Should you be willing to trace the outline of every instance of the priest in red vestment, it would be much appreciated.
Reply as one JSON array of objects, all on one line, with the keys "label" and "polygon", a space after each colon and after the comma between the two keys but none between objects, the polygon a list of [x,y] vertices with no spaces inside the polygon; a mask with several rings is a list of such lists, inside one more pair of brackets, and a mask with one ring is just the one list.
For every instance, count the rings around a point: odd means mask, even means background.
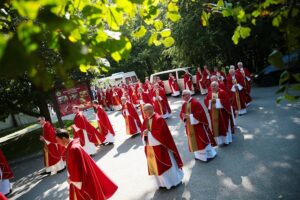
[{"label": "priest in red vestment", "polygon": [[113,110],[112,103],[112,89],[108,86],[106,89],[105,93],[107,105],[110,110]]},{"label": "priest in red vestment", "polygon": [[38,123],[42,126],[43,130],[43,135],[39,137],[41,141],[44,142],[44,157],[45,173],[53,175],[62,170],[66,167],[65,166],[63,159],[63,154],[64,150],[61,146],[57,144],[55,136],[56,131],[49,121],[46,121],[44,117],[39,117],[38,119]]},{"label": "priest in red vestment", "polygon": [[176,79],[171,72],[170,74],[169,72],[169,77],[168,82],[172,93],[172,97],[173,96],[175,97],[180,95],[180,92],[179,87],[177,83]]},{"label": "priest in red vestment", "polygon": [[202,77],[203,75],[203,83],[207,89],[210,87],[210,81],[211,73],[209,69],[208,69],[206,65],[204,65],[203,68]]},{"label": "priest in red vestment", "polygon": [[110,198],[117,191],[118,187],[97,165],[93,159],[87,154],[80,144],[79,139],[70,140],[68,134],[65,130],[61,130],[56,133],[56,139],[58,143],[66,148],[66,161],[68,174],[69,192],[69,200],[105,200]]},{"label": "priest in red vestment", "polygon": [[7,200],[6,196],[1,192],[0,193],[0,200]]},{"label": "priest in red vestment", "polygon": [[[227,88],[223,81],[219,80],[218,79],[216,75],[212,75],[210,80],[211,82],[211,83],[215,81],[216,82],[218,82],[218,87],[226,92],[227,92]],[[210,92],[212,88],[210,87],[209,86],[208,92]]]},{"label": "priest in red vestment", "polygon": [[217,77],[218,81],[221,81],[226,82],[226,76],[224,72],[219,69],[221,68],[217,67],[214,67],[214,72],[213,70],[212,75],[215,75]]},{"label": "priest in red vestment", "polygon": [[227,92],[218,87],[218,82],[214,81],[211,84],[211,89],[206,97],[204,101],[205,104],[208,109],[210,116],[212,128],[212,131],[216,140],[218,145],[227,144],[231,143],[232,141],[232,134],[234,131],[234,126],[231,111],[230,103],[229,98]]},{"label": "priest in red vestment", "polygon": [[192,75],[187,71],[189,70],[185,70],[185,73],[183,78],[184,80],[184,89],[192,91],[191,92],[191,94],[194,94],[195,93],[193,84]]},{"label": "priest in red vestment", "polygon": [[140,133],[141,123],[140,119],[137,112],[132,104],[128,101],[127,101],[126,97],[122,97],[121,99],[122,105],[122,114],[125,120],[126,132],[127,135],[135,135],[139,133]]},{"label": "priest in red vestment", "polygon": [[158,75],[157,77],[156,75],[155,81],[156,79],[156,83],[158,83],[160,87],[164,89],[165,91],[165,87],[163,82]]},{"label": "priest in red vestment", "polygon": [[105,141],[105,137],[99,133],[96,129],[87,119],[80,110],[78,106],[73,106],[73,113],[75,114],[74,121],[74,125],[72,126],[74,134],[74,138],[79,138],[81,144],[86,152],[90,155],[94,155],[96,152],[96,146],[94,145],[99,145],[103,143]]},{"label": "priest in red vestment", "polygon": [[153,104],[155,112],[160,115],[165,119],[169,117],[169,111],[168,113],[167,103],[164,98],[165,93],[164,92],[162,88],[161,89],[157,83],[154,86],[154,88],[151,95],[152,97]]},{"label": "priest in red vestment", "polygon": [[121,98],[123,94],[122,90],[119,88],[115,86],[114,86],[112,90],[112,106],[115,111],[117,111],[121,110],[122,105],[121,104]]},{"label": "priest in red vestment", "polygon": [[251,104],[250,103],[252,100],[250,93],[251,93],[251,77],[250,73],[248,69],[244,67],[242,62],[238,62],[237,67],[238,65],[238,70],[237,68],[236,73],[239,73],[244,79],[244,83],[246,90],[245,89],[246,93],[246,100],[247,106]]},{"label": "priest in red vestment", "polygon": [[217,153],[213,147],[216,143],[213,137],[213,135],[209,127],[208,121],[204,110],[201,104],[196,99],[192,98],[189,90],[184,90],[182,93],[182,97],[184,101],[180,114],[180,118],[185,124],[186,130],[186,134],[188,138],[189,151],[194,153],[195,160],[200,160],[205,162],[215,157]]},{"label": "priest in red vestment", "polygon": [[237,73],[236,74],[234,69],[230,69],[227,78],[227,86],[234,110],[240,115],[246,114],[247,113],[246,106],[247,105],[246,98],[246,91],[243,78],[240,74]]},{"label": "priest in red vestment", "polygon": [[196,77],[196,83],[198,84],[196,84],[199,90],[202,95],[207,94],[207,88],[203,81],[203,77],[200,67],[197,68]]},{"label": "priest in red vestment", "polygon": [[102,142],[106,145],[108,144],[112,144],[114,143],[114,139],[115,133],[108,117],[106,113],[101,107],[98,102],[99,101],[94,100],[93,103],[94,108],[97,110],[96,117],[98,124],[98,130],[103,137],[105,137],[105,140]]},{"label": "priest in red vestment", "polygon": [[138,87],[138,95],[140,107],[141,112],[143,120],[145,120],[146,116],[145,118],[145,113],[143,112],[143,108],[145,104],[150,103],[148,104],[152,104],[152,102],[150,96],[148,92],[142,91],[144,90],[140,87],[139,89]]},{"label": "priest in red vestment", "polygon": [[138,101],[138,97],[137,93],[133,84],[131,83],[128,87],[128,92],[131,102],[134,106],[138,106],[139,102]]},{"label": "priest in red vestment", "polygon": [[0,150],[0,175],[1,179],[0,180],[0,192],[4,195],[6,195],[10,193],[11,189],[11,185],[9,180],[13,178],[14,178],[13,172],[12,171],[1,149]]},{"label": "priest in red vestment", "polygon": [[183,177],[183,173],[182,168],[183,164],[181,158],[174,141],[170,131],[165,121],[161,116],[154,112],[154,107],[150,104],[146,104],[143,109],[146,115],[146,120],[144,120],[142,127],[142,139],[145,146],[145,152],[147,160],[148,170],[149,175],[154,177],[159,187],[163,187],[169,189],[174,186],[179,185],[182,181]]}]

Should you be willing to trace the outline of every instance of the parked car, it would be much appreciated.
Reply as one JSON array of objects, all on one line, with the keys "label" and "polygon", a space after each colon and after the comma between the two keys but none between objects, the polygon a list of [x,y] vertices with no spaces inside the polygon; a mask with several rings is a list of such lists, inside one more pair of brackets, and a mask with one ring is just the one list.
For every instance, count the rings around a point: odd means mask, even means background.
[{"label": "parked car", "polygon": [[165,89],[166,94],[171,94],[171,89],[169,85],[168,79],[169,77],[169,73],[172,73],[175,77],[177,81],[180,91],[184,90],[184,82],[183,77],[185,73],[185,70],[188,70],[191,75],[192,73],[193,77],[193,83],[196,84],[195,68],[191,67],[187,67],[183,68],[178,68],[170,70],[158,72],[158,73],[151,74],[150,78],[150,82],[154,83],[153,82],[153,78],[157,76],[163,81]]},{"label": "parked car", "polygon": [[[266,67],[258,73],[254,75],[254,81],[257,85],[262,86],[274,86],[279,84],[280,77],[282,73],[286,70],[292,74],[299,73],[300,73],[300,49],[299,49],[294,52],[290,54],[283,56],[283,58],[282,59],[286,67],[282,68],[275,67],[274,65],[270,65]],[[295,79],[291,78],[291,82],[295,81],[293,80]]]}]

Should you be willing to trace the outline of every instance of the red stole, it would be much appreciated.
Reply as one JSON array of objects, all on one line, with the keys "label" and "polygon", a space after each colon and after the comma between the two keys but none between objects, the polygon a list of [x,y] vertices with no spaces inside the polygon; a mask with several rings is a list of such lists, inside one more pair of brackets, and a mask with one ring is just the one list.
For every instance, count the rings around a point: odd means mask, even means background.
[{"label": "red stole", "polygon": [[184,119],[184,114],[188,114],[188,115],[192,114],[195,119],[200,122],[198,124],[192,125],[189,118],[186,121],[186,133],[188,137],[189,144],[189,148],[190,152],[194,152],[199,150],[203,150],[208,144],[212,144],[214,147],[216,144],[211,131],[209,127],[207,118],[204,110],[201,104],[196,99],[192,98],[189,102],[185,102],[182,106],[182,108],[180,113],[180,117],[183,121]]},{"label": "red stole", "polygon": [[144,120],[142,127],[142,133],[146,128],[150,131],[152,135],[160,144],[156,146],[145,146],[145,153],[147,157],[148,163],[148,169],[149,175],[158,175],[158,176],[162,174],[172,167],[172,164],[169,155],[168,151],[172,152],[176,161],[178,168],[182,168],[183,164],[176,146],[170,131],[166,123],[162,117],[156,113],[149,119]]},{"label": "red stole", "polygon": [[[231,128],[232,132],[234,130],[233,126],[234,126],[232,117],[229,99],[227,94],[224,90],[220,89],[219,88],[217,95],[223,107],[224,108],[218,109],[216,109],[215,103],[211,103],[211,108],[212,109],[208,110],[210,115],[212,126],[212,130],[214,134],[215,137],[222,136],[226,136],[228,131],[229,119],[231,122]],[[209,104],[209,100],[212,100],[213,94],[211,90],[206,97],[204,101],[204,102],[208,109]]]}]

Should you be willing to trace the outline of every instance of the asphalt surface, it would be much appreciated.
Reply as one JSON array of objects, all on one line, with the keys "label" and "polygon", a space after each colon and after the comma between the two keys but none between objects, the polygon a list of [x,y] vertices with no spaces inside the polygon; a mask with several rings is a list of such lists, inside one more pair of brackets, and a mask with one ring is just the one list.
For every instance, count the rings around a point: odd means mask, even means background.
[{"label": "asphalt surface", "polygon": [[[170,190],[158,189],[152,177],[148,176],[146,161],[140,137],[131,138],[125,135],[125,125],[124,120],[120,112],[110,112],[109,117],[116,132],[116,141],[114,145],[102,147],[93,158],[104,172],[120,187],[111,200],[136,200],[153,199],[157,200],[180,199],[214,200],[259,199],[265,200],[284,199],[296,200],[300,198],[300,114],[300,103],[283,103],[276,106],[275,99],[276,88],[253,88],[252,94],[253,102],[248,109],[248,114],[238,118],[236,132],[233,137],[233,143],[228,146],[217,148],[218,156],[207,164],[194,160],[193,155],[189,152],[183,123],[179,119],[179,114],[182,103],[181,98],[168,98],[174,114],[167,122],[172,133],[184,163],[184,175],[183,184]],[[66,171],[56,175],[47,177],[39,175],[43,168],[43,158],[40,156],[15,163],[11,166],[16,178],[12,179],[13,191],[9,199],[37,200],[41,199],[50,200],[63,200],[68,199],[68,187]],[[203,97],[197,94],[195,97],[203,103]]]}]

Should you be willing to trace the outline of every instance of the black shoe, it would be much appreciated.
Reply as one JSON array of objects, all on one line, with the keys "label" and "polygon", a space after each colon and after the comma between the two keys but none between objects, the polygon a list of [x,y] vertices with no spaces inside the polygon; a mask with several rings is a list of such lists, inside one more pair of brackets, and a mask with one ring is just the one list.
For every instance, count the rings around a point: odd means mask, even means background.
[{"label": "black shoe", "polygon": [[64,168],[56,172],[59,173],[63,172],[66,168],[65,166]]},{"label": "black shoe", "polygon": [[52,172],[48,172],[44,171],[45,172],[40,173],[40,175],[50,175],[51,173]]},{"label": "black shoe", "polygon": [[200,161],[204,163],[207,163],[208,161],[209,160],[205,161],[201,160],[196,158],[193,158],[197,161]]}]

